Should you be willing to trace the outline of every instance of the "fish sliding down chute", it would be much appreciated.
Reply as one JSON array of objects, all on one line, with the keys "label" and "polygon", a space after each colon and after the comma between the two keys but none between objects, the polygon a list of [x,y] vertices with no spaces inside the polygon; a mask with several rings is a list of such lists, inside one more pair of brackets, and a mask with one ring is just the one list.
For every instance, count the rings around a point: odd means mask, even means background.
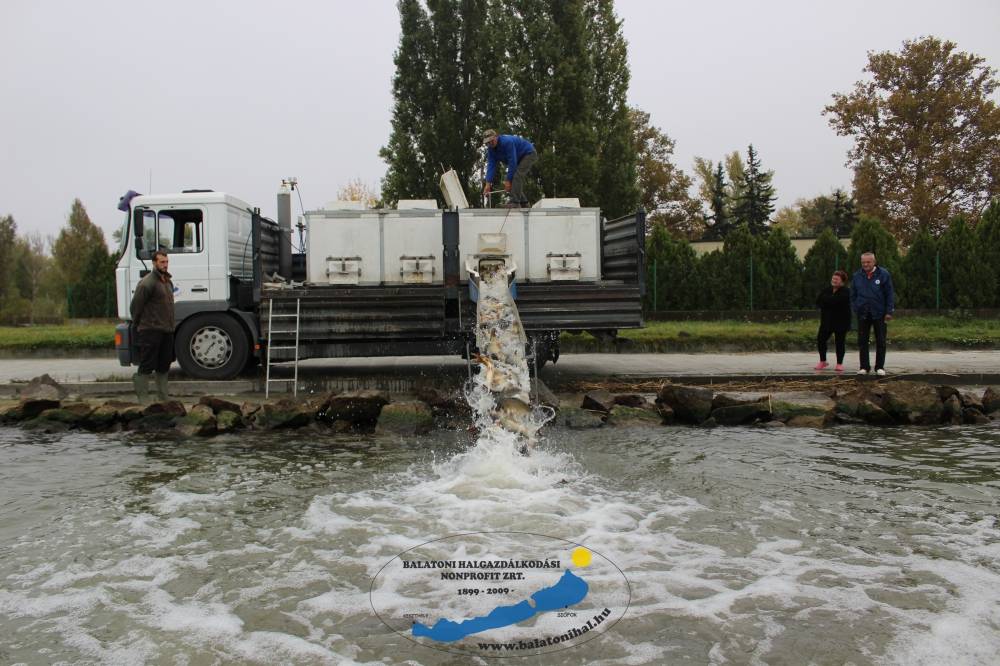
[{"label": "fish sliding down chute", "polygon": [[480,252],[466,262],[466,267],[473,283],[478,289],[476,343],[480,353],[473,359],[482,366],[474,380],[475,386],[469,398],[472,406],[487,427],[499,427],[516,436],[518,448],[522,454],[527,454],[536,442],[538,429],[552,416],[533,412],[530,403],[530,375],[525,351],[527,340],[510,287],[516,266],[506,251],[506,236],[502,234],[481,234],[480,239]]}]

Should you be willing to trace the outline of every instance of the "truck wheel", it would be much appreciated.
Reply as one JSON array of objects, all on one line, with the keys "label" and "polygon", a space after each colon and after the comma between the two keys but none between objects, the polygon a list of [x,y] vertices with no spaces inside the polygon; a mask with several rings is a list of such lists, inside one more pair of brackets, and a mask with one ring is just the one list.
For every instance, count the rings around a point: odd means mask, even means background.
[{"label": "truck wheel", "polygon": [[179,364],[186,374],[198,379],[218,379],[225,380],[235,378],[245,367],[249,353],[249,343],[243,329],[237,321],[225,313],[214,312],[194,316],[184,321],[178,330],[175,345],[176,354]]}]

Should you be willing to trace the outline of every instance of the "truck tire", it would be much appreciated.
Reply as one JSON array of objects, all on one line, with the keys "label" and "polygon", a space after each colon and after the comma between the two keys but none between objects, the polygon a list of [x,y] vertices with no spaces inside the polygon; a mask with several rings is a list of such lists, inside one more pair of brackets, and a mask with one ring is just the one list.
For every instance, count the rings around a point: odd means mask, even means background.
[{"label": "truck tire", "polygon": [[249,354],[249,342],[243,327],[231,316],[223,312],[210,312],[193,316],[185,320],[178,329],[175,344],[175,349],[178,362],[186,374],[197,379],[212,379],[227,380],[235,377],[245,368]]}]

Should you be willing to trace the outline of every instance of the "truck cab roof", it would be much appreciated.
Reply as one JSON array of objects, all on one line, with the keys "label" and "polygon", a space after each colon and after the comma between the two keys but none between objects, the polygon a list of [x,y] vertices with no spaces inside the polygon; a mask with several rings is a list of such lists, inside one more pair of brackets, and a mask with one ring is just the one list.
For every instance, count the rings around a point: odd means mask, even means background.
[{"label": "truck cab roof", "polygon": [[132,206],[151,206],[175,204],[180,205],[191,205],[221,203],[225,203],[244,210],[251,207],[248,203],[224,192],[202,191],[198,192],[189,192],[143,195],[138,196],[131,200]]}]

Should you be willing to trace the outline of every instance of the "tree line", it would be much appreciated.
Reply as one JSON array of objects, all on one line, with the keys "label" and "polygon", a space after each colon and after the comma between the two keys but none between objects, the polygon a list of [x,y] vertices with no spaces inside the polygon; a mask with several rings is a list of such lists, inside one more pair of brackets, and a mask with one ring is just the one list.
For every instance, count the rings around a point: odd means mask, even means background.
[{"label": "tree line", "polygon": [[56,237],[45,238],[38,232],[18,233],[17,223],[11,215],[0,217],[0,323],[13,324],[60,321],[65,317],[112,317],[116,316],[115,285],[115,256],[109,251],[102,230],[91,221],[82,203],[77,199],[73,202],[66,224]]},{"label": "tree line", "polygon": [[751,143],[744,157],[735,152],[716,160],[697,157],[690,175],[674,162],[674,142],[644,111],[625,104],[630,76],[625,38],[612,0],[527,0],[512,5],[495,0],[399,0],[401,30],[392,85],[394,102],[389,140],[379,153],[388,166],[381,193],[386,205],[403,198],[438,198],[437,177],[442,167],[456,169],[474,206],[478,201],[483,158],[479,132],[485,127],[522,135],[535,143],[541,157],[529,196],[577,196],[583,205],[600,207],[610,219],[643,207],[653,228],[661,224],[675,238],[722,240],[743,225],[755,236],[777,227],[794,236],[815,235],[828,227],[841,236],[849,235],[860,214],[879,220],[901,245],[909,246],[923,230],[939,237],[957,215],[975,225],[989,202],[1000,193],[1000,110],[995,102],[996,72],[980,56],[960,51],[955,43],[930,36],[904,42],[899,52],[870,52],[863,76],[851,91],[832,94],[831,102],[820,110],[834,131],[855,141],[846,159],[854,174],[852,192],[838,191],[775,210],[776,192],[765,159]]},{"label": "tree line", "polygon": [[646,242],[647,272],[645,310],[737,310],[798,309],[814,307],[817,294],[826,286],[834,270],[857,271],[863,251],[874,251],[879,264],[892,273],[899,308],[962,309],[1000,307],[1000,202],[993,202],[975,226],[961,216],[954,218],[938,237],[925,228],[920,230],[904,255],[893,235],[879,220],[862,214],[851,231],[849,247],[845,248],[830,226],[823,229],[801,262],[797,256],[788,234],[779,227],[755,236],[745,224],[734,228],[724,239],[723,248],[698,257],[689,241],[672,236],[662,224],[654,227]]}]

